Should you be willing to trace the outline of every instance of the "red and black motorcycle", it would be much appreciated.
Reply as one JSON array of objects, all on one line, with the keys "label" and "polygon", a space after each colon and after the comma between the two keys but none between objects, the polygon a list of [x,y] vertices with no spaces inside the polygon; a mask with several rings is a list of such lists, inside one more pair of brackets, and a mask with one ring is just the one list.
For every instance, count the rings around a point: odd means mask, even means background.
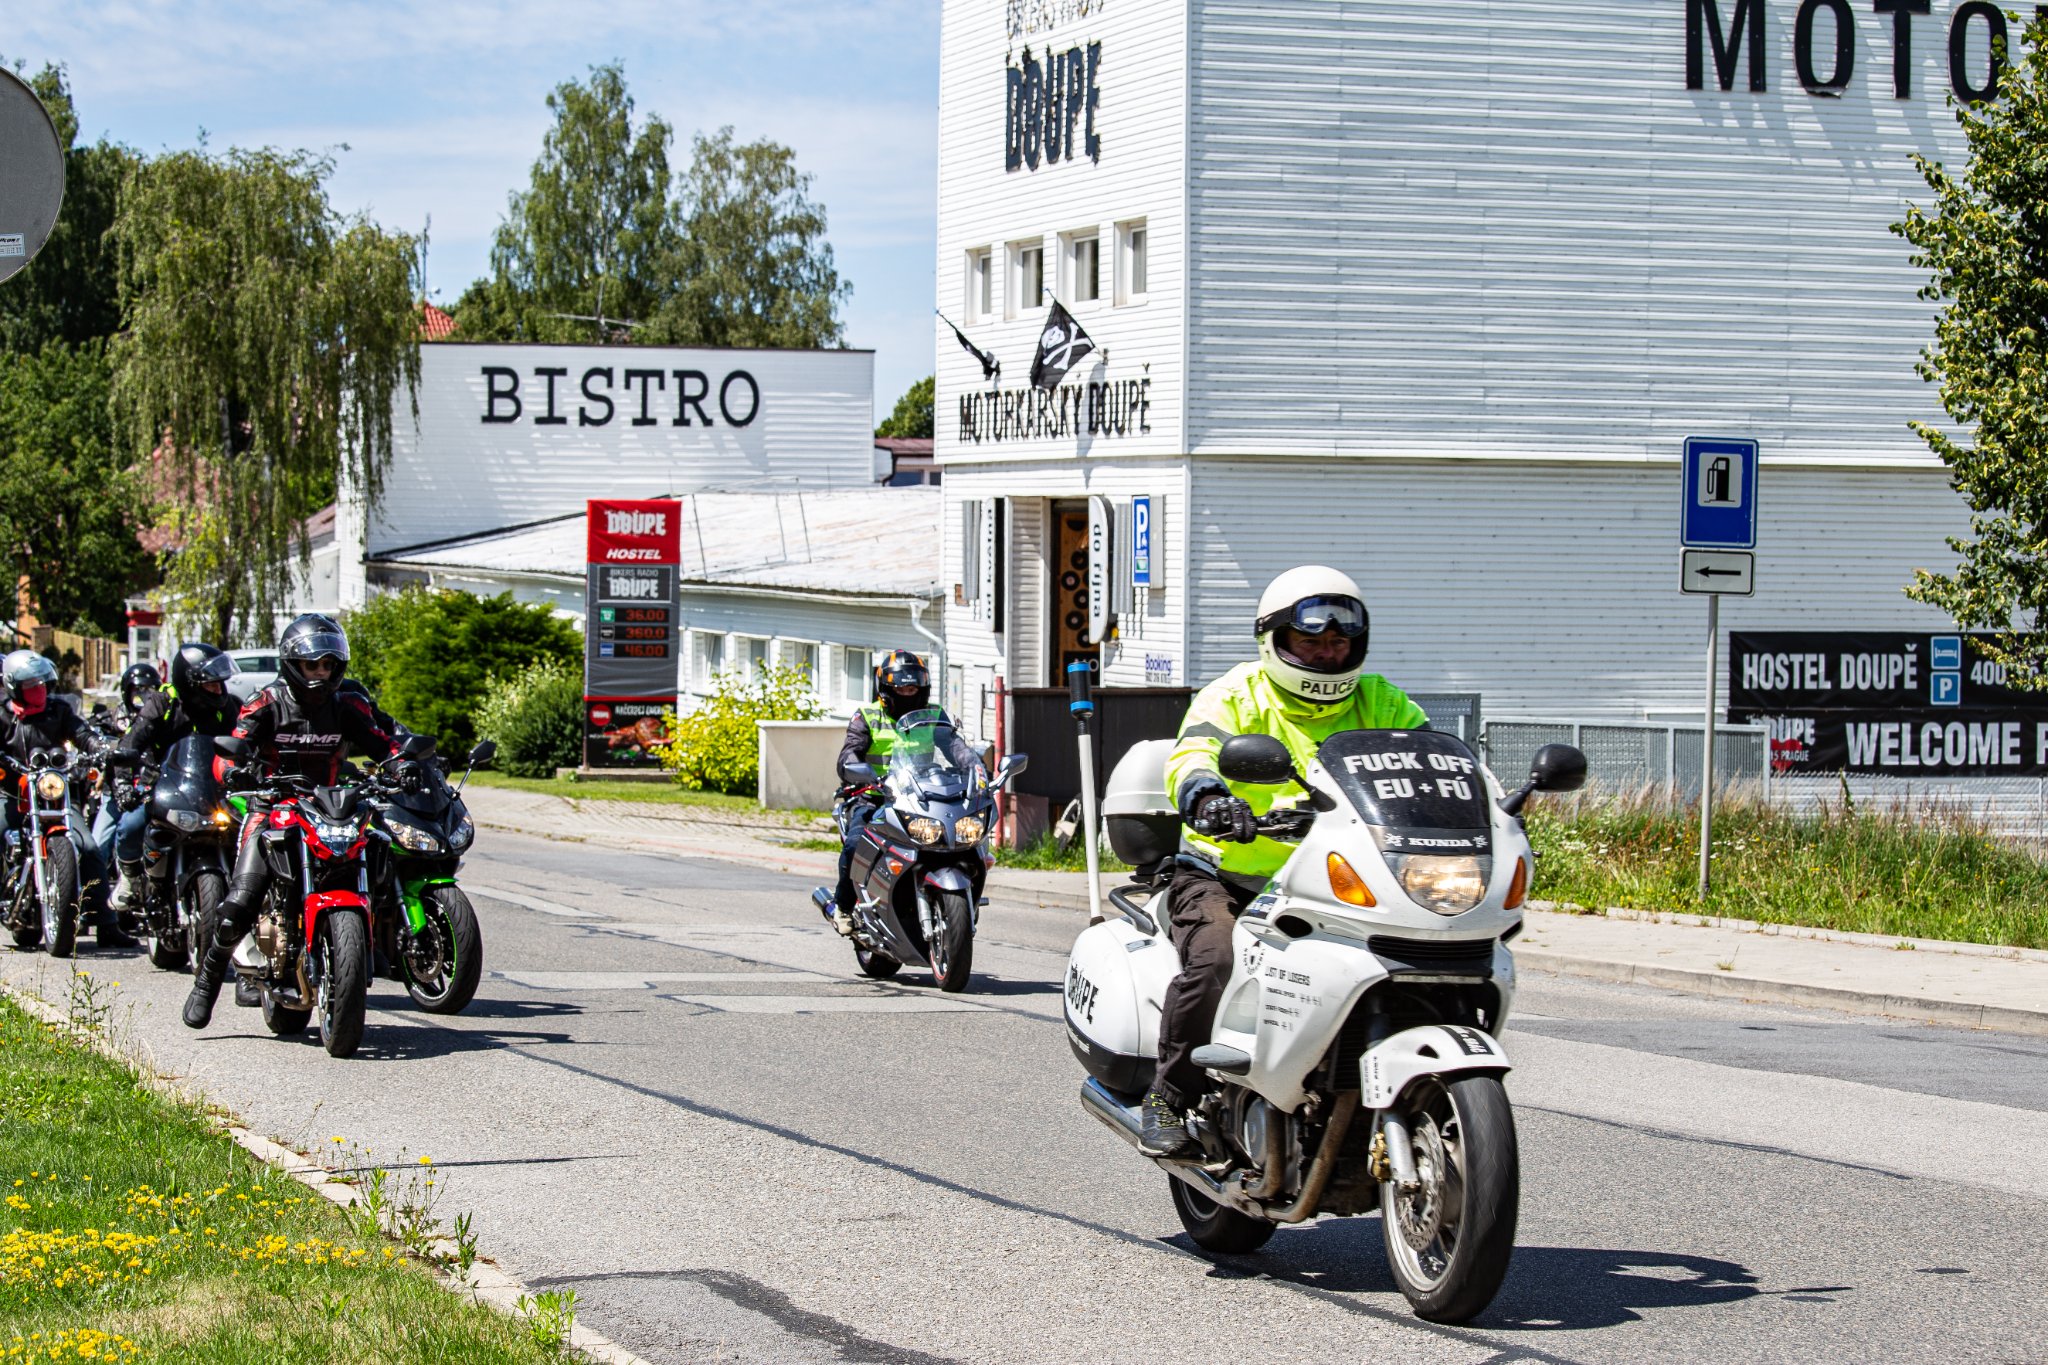
[{"label": "red and black motorcycle", "polygon": [[372,814],[361,785],[322,786],[299,777],[275,776],[230,795],[229,803],[260,825],[244,834],[260,841],[270,880],[253,930],[237,945],[232,958],[237,1005],[260,1007],[267,1028],[279,1036],[297,1035],[317,1016],[320,1038],[329,1055],[346,1058],[355,1052],[363,1034],[373,937],[367,866]]}]

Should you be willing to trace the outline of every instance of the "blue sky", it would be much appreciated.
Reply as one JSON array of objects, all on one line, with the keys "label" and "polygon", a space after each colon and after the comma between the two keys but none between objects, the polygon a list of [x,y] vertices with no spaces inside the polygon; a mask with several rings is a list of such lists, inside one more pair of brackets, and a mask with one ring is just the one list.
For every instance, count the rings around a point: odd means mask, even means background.
[{"label": "blue sky", "polygon": [[46,0],[12,7],[0,54],[38,70],[46,60],[67,66],[86,139],[103,135],[146,151],[194,146],[203,128],[212,145],[333,149],[339,165],[330,190],[336,206],[414,231],[432,219],[428,288],[450,302],[487,266],[489,241],[513,189],[524,185],[547,123],[546,92],[600,62],[621,59],[640,113],[659,112],[679,134],[671,164],[687,164],[689,134],[731,123],[742,140],[765,136],[792,146],[826,211],[839,270],[855,289],[845,313],[847,344],[875,349],[878,421],[908,384],[932,370],[938,0],[722,0],[611,0],[589,5],[552,0],[339,0],[236,3],[231,0]]}]

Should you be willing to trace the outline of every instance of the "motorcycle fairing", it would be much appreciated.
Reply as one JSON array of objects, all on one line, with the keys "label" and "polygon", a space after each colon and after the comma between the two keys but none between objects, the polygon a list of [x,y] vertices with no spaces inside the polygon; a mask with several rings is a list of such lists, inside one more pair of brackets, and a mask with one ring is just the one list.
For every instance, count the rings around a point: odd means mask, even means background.
[{"label": "motorcycle fairing", "polygon": [[1471,1072],[1504,1073],[1512,1067],[1499,1041],[1480,1029],[1461,1025],[1429,1025],[1408,1028],[1369,1048],[1360,1059],[1362,1101],[1367,1108],[1377,1110],[1391,1106],[1414,1080],[1421,1076]]},{"label": "motorcycle fairing", "polygon": [[314,892],[305,898],[303,917],[305,934],[308,947],[313,945],[320,915],[331,910],[352,910],[361,913],[367,923],[369,919],[369,907],[362,895],[353,891]]}]

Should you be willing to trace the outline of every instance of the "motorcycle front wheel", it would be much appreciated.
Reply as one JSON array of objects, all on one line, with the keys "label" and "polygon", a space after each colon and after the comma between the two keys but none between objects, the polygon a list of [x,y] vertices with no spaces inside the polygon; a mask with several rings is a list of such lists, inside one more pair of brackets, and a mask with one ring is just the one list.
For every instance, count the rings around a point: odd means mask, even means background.
[{"label": "motorcycle front wheel", "polygon": [[360,915],[347,911],[331,911],[321,917],[316,946],[321,968],[316,1002],[320,1039],[329,1055],[340,1059],[352,1056],[359,1046],[364,1029],[369,966],[367,928]]},{"label": "motorcycle front wheel", "polygon": [[42,936],[47,951],[51,957],[64,958],[74,956],[79,908],[79,882],[76,850],[67,838],[52,837],[44,865],[44,891],[41,902]]},{"label": "motorcycle front wheel", "polygon": [[1511,1108],[1500,1080],[1490,1075],[1419,1079],[1398,1101],[1409,1128],[1418,1186],[1405,1194],[1390,1180],[1381,1186],[1382,1225],[1387,1260],[1396,1282],[1418,1316],[1437,1323],[1463,1323],[1489,1305],[1503,1281],[1514,1246],[1519,1197],[1518,1150]]},{"label": "motorcycle front wheel", "polygon": [[458,886],[440,885],[427,888],[421,899],[426,918],[422,931],[400,949],[408,992],[421,1009],[436,1014],[457,1014],[473,999],[480,980],[482,949],[480,929],[472,905]]},{"label": "motorcycle front wheel", "polygon": [[971,972],[973,946],[973,908],[968,894],[957,891],[937,892],[937,932],[928,936],[927,949],[936,984],[943,992],[956,993],[964,990],[968,984]]}]

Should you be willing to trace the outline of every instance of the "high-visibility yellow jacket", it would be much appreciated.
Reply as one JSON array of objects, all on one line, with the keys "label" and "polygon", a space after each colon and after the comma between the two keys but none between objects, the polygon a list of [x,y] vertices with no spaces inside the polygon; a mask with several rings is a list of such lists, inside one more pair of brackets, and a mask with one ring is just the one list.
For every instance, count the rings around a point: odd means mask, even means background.
[{"label": "high-visibility yellow jacket", "polygon": [[[1427,716],[1413,700],[1379,674],[1363,674],[1351,696],[1337,707],[1312,704],[1279,691],[1256,661],[1239,665],[1205,687],[1195,697],[1166,767],[1167,791],[1184,816],[1193,816],[1192,802],[1203,793],[1240,796],[1259,814],[1302,803],[1307,794],[1293,782],[1271,785],[1227,783],[1216,769],[1222,742],[1235,735],[1261,733],[1280,739],[1292,754],[1297,770],[1305,772],[1322,742],[1335,733],[1359,729],[1413,729],[1427,727]],[[1214,865],[1232,882],[1262,885],[1287,860],[1293,846],[1261,836],[1251,844],[1219,842],[1188,827],[1184,827],[1182,849]]]}]

